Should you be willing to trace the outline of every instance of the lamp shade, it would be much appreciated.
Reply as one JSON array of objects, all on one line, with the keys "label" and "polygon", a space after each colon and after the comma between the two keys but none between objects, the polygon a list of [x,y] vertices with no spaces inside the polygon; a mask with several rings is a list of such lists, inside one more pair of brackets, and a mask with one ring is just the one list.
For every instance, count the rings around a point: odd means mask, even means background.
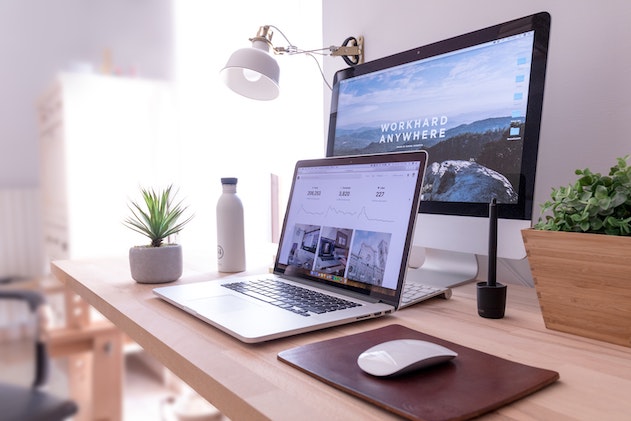
[{"label": "lamp shade", "polygon": [[265,42],[259,41],[254,41],[252,47],[240,49],[234,52],[221,72],[222,78],[228,87],[239,94],[253,99],[262,100],[271,100],[276,98],[279,94],[279,78],[280,70],[276,61],[268,52],[268,46]]}]

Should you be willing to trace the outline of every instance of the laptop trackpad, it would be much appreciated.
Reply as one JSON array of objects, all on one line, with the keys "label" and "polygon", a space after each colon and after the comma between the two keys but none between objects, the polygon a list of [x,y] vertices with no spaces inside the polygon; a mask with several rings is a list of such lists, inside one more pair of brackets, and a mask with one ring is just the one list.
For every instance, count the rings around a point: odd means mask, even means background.
[{"label": "laptop trackpad", "polygon": [[258,304],[240,297],[227,294],[229,295],[223,295],[203,298],[195,300],[189,302],[188,307],[199,313],[204,314],[209,312],[216,313],[223,313],[241,311],[258,305]]}]

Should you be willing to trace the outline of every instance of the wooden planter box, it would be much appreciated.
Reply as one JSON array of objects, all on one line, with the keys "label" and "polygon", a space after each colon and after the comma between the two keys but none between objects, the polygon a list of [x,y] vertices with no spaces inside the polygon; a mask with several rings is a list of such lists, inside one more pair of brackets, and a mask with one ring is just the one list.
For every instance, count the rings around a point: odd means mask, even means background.
[{"label": "wooden planter box", "polygon": [[626,237],[592,234],[557,232],[526,229],[522,234],[544,321],[547,328],[561,331],[625,346],[631,347],[631,237]]}]

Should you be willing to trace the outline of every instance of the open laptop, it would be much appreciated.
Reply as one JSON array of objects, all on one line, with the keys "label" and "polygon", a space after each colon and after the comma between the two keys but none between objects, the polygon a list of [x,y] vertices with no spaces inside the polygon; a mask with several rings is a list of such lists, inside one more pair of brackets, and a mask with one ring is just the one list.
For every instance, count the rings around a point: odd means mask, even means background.
[{"label": "open laptop", "polygon": [[[296,165],[273,273],[235,276],[212,281],[160,287],[153,290],[156,295],[244,342],[260,342],[391,313],[400,306],[408,259],[420,200],[422,180],[425,171],[427,155],[425,151],[406,152],[301,160]],[[286,289],[301,289],[306,304],[287,297]],[[332,304],[324,301],[332,297]]]}]

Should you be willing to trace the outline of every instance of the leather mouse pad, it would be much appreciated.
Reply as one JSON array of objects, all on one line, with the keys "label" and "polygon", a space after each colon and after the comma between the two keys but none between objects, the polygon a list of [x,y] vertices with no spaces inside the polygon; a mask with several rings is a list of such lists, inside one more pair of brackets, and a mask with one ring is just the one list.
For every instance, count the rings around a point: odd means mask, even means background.
[{"label": "leather mouse pad", "polygon": [[[409,419],[431,421],[464,420],[478,416],[526,396],[556,381],[560,377],[557,372],[525,365],[504,359],[428,335],[403,326],[396,324],[361,333],[297,347],[278,353],[278,359],[328,384]],[[363,372],[356,363],[357,357],[365,350],[379,343],[395,339],[421,339],[445,346],[457,352],[458,356],[451,361],[398,377],[386,378],[375,377]]]}]

